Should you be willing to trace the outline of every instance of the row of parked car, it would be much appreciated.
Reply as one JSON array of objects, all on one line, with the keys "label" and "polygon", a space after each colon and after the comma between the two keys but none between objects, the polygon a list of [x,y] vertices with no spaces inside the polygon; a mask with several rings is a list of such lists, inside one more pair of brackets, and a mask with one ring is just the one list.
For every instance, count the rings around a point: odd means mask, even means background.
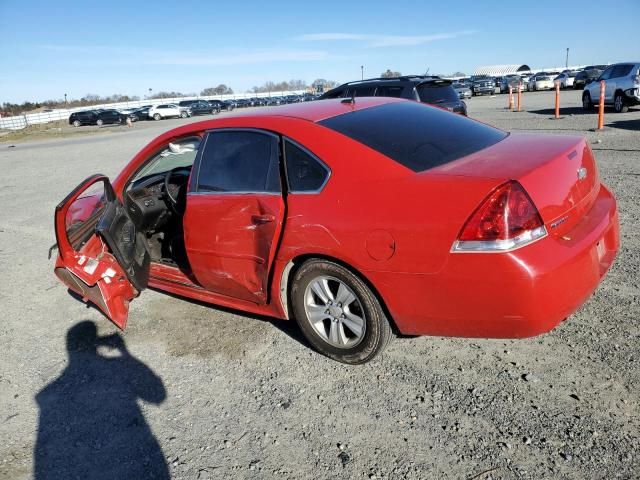
[{"label": "row of parked car", "polygon": [[230,111],[238,108],[264,106],[270,106],[308,101],[316,99],[317,95],[306,94],[300,95],[279,96],[259,98],[260,97],[230,100],[208,100],[200,99],[179,101],[179,103],[169,103],[157,105],[146,105],[130,109],[91,109],[72,113],[69,119],[69,124],[78,127],[84,125],[94,125],[121,124],[126,123],[128,119],[133,122],[144,120],[160,120],[170,118],[185,118],[198,115],[216,114],[223,110]]},{"label": "row of parked car", "polygon": [[515,91],[521,85],[524,91],[548,90],[555,88],[555,82],[559,82],[561,88],[584,89],[582,100],[584,109],[591,109],[599,98],[599,80],[606,80],[605,104],[613,105],[615,112],[625,112],[631,106],[640,104],[640,63],[627,62],[607,66],[601,65],[588,66],[581,70],[547,71],[534,74],[510,75],[502,77],[474,77],[453,82],[436,76],[412,75],[389,78],[377,78],[345,83],[320,96],[309,94],[221,101],[217,100],[185,100],[175,104],[147,105],[131,110],[107,110],[97,109],[72,113],[68,122],[75,126],[91,124],[124,123],[128,118],[134,121],[150,119],[159,120],[167,118],[218,113],[222,110],[232,110],[236,108],[277,105],[330,98],[344,98],[353,101],[358,97],[383,96],[405,98],[435,105],[467,116],[467,106],[464,100],[475,95],[494,94],[497,87],[501,93],[507,93],[510,86]]},{"label": "row of parked car", "polygon": [[517,74],[500,77],[479,76],[457,80],[452,85],[460,99],[469,98],[476,95],[493,95],[497,89],[502,93],[508,93],[511,86],[512,91],[517,92],[519,86],[525,91],[553,90],[557,81],[561,89],[584,89],[582,100],[585,109],[590,109],[599,98],[600,80],[606,80],[605,104],[613,106],[616,112],[626,112],[630,106],[640,105],[640,63],[634,62],[625,62],[610,65],[591,65],[579,70],[547,71],[538,72],[534,74]]}]

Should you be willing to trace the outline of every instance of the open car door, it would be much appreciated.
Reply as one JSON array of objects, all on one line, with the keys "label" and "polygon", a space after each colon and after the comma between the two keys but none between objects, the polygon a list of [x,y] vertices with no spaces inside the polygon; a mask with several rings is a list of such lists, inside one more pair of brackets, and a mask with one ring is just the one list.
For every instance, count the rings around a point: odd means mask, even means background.
[{"label": "open car door", "polygon": [[143,234],[139,232],[116,195],[107,177],[103,175],[94,175],[83,182],[66,197],[55,209],[55,232],[59,252],[54,272],[65,285],[82,297],[83,301],[89,301],[95,305],[122,330],[126,327],[129,304],[147,285],[149,273],[150,257]]}]

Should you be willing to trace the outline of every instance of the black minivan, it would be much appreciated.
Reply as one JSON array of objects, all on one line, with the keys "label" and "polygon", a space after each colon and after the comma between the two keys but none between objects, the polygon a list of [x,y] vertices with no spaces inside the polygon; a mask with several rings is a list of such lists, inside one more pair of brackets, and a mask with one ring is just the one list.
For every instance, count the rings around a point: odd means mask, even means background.
[{"label": "black minivan", "polygon": [[413,76],[404,76],[393,78],[381,78],[350,82],[339,86],[323,94],[319,99],[379,96],[403,98],[418,101],[436,106],[467,116],[467,108],[465,102],[461,100],[453,87],[451,81],[439,77],[415,75]]}]

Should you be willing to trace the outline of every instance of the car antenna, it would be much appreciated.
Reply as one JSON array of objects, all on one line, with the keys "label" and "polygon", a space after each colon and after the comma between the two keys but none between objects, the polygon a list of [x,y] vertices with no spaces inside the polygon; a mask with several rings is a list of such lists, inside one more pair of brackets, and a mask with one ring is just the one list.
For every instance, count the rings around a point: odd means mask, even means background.
[{"label": "car antenna", "polygon": [[345,98],[341,100],[341,103],[355,105],[355,91],[354,89],[350,98]]}]

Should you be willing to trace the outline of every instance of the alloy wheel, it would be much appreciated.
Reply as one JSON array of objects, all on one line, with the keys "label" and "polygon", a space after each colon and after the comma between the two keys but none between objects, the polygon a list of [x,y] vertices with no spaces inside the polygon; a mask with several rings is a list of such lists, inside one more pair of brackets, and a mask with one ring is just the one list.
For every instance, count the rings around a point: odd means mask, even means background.
[{"label": "alloy wheel", "polygon": [[314,330],[324,341],[337,348],[351,348],[361,342],[365,334],[366,326],[366,321],[363,307],[353,290],[339,279],[329,276],[319,276],[310,282],[305,291],[304,300],[304,306],[307,319]]}]

